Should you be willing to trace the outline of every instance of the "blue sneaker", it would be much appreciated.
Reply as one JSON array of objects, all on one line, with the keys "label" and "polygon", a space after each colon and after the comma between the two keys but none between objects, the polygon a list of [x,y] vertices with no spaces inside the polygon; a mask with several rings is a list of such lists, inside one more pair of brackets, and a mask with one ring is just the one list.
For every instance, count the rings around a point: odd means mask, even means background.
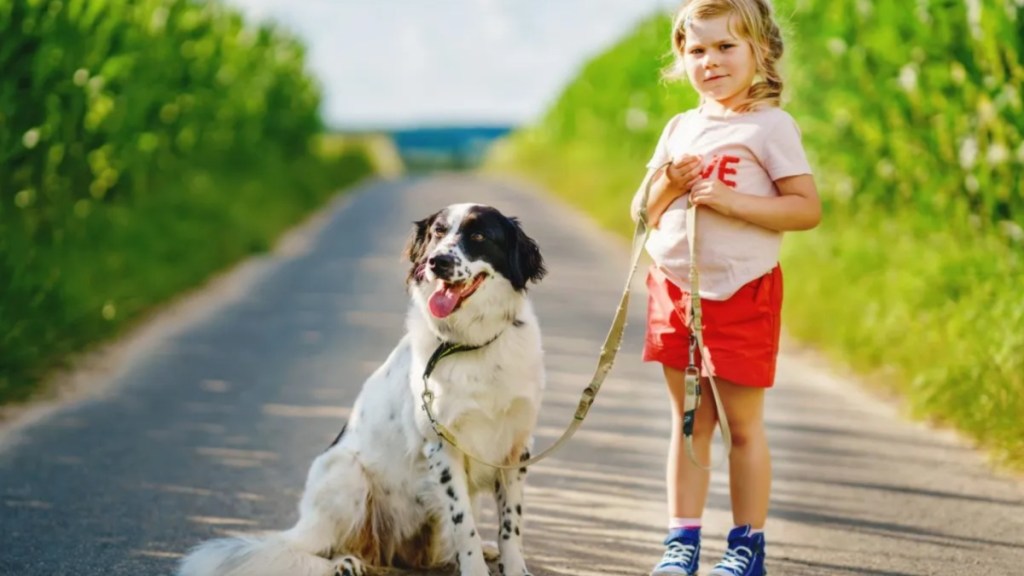
[{"label": "blue sneaker", "polygon": [[728,536],[728,547],[723,558],[710,573],[709,576],[765,576],[767,572],[765,566],[765,539],[763,533],[751,534],[751,525],[744,525],[731,530]]},{"label": "blue sneaker", "polygon": [[698,571],[701,540],[701,528],[681,528],[672,530],[665,540],[666,550],[661,560],[651,573],[651,576],[696,576]]}]

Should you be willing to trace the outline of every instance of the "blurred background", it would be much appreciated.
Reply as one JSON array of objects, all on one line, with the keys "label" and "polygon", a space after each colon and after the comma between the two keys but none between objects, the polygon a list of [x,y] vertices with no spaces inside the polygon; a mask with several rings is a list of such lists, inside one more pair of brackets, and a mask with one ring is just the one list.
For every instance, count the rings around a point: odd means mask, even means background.
[{"label": "blurred background", "polygon": [[308,45],[307,65],[319,81],[323,92],[322,118],[330,130],[347,134],[388,133],[406,169],[470,168],[479,166],[492,142],[514,129],[537,121],[587,61],[618,41],[640,21],[656,13],[669,13],[676,5],[675,0],[570,0],[566,1],[448,0],[427,3],[408,0],[377,2],[336,2],[329,0],[309,0],[297,3],[284,0],[227,0],[251,21],[269,23],[290,29]]},{"label": "blurred background", "polygon": [[[674,3],[661,0],[228,0],[0,0],[0,403],[24,401],[45,388],[47,377],[74,357],[140,321],[146,312],[246,256],[269,249],[280,234],[340,192],[370,177],[395,178],[431,170],[468,170],[528,178],[625,237],[631,232],[626,208],[665,121],[696,102],[688,86],[661,82]],[[822,227],[787,237],[784,267],[795,281],[787,283],[786,326],[790,335],[867,376],[883,391],[899,394],[918,416],[955,425],[1014,466],[1024,463],[1024,45],[1024,1],[1014,0],[775,0],[787,39],[785,107],[800,123],[827,209]]]}]

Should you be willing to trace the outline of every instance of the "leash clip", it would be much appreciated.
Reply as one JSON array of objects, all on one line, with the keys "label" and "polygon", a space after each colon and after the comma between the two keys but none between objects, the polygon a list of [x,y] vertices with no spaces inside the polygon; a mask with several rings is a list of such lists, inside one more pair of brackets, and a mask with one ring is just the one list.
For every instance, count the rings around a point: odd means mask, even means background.
[{"label": "leash clip", "polygon": [[696,411],[700,403],[701,388],[699,383],[700,377],[700,372],[691,359],[690,365],[686,368],[685,375],[685,393],[683,423],[683,429],[684,435],[688,437],[693,435]]},{"label": "leash clip", "polygon": [[433,403],[435,397],[433,391],[425,387],[421,395],[422,406],[429,416],[431,414],[430,407]]}]

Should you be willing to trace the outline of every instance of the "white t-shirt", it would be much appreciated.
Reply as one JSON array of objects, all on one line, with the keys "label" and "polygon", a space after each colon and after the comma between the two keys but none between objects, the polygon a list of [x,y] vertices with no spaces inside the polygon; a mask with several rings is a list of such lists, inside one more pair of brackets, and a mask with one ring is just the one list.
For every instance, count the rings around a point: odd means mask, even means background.
[{"label": "white t-shirt", "polygon": [[[786,177],[811,173],[797,124],[787,112],[775,107],[726,117],[714,117],[695,109],[677,115],[666,125],[647,168],[654,169],[686,152],[703,157],[703,178],[717,178],[738,192],[763,197],[779,196],[775,181]],[[699,207],[697,226],[697,263],[700,276],[700,296],[714,300],[726,300],[747,283],[772,270],[778,262],[781,245],[782,233],[723,215],[707,207]],[[686,224],[687,193],[672,202],[661,216],[658,227],[651,232],[646,248],[655,263],[685,290],[689,290],[688,279],[690,263]]]}]

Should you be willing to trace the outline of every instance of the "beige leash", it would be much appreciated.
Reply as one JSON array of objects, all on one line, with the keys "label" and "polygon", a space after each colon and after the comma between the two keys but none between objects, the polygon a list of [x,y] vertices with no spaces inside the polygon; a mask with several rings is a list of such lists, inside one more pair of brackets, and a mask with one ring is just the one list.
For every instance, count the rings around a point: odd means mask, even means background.
[{"label": "beige leash", "polygon": [[[667,163],[657,170],[650,172],[643,186],[643,197],[633,237],[629,273],[612,323],[601,349],[596,368],[589,384],[583,391],[572,420],[561,436],[549,447],[540,453],[525,460],[513,463],[494,463],[480,458],[460,445],[452,431],[437,419],[433,409],[434,394],[429,385],[429,377],[437,365],[443,358],[457,353],[475,350],[487,345],[471,346],[443,341],[428,360],[423,376],[422,406],[435,433],[469,458],[482,464],[499,469],[511,469],[529,466],[544,459],[568,441],[584,421],[607,375],[612,367],[623,337],[631,290],[631,284],[649,234],[646,207],[654,174],[671,163]],[[696,374],[695,383],[691,385],[689,367],[687,371],[687,394],[684,408],[691,405],[691,388],[693,392],[692,410],[688,408],[690,436],[687,436],[687,451],[694,463],[703,468],[696,460],[692,446],[692,423],[696,408],[699,403],[699,372],[692,366]],[[713,380],[711,380],[726,447],[732,446],[728,428]],[[703,356],[703,341],[700,332],[700,303],[698,294],[694,299],[693,308],[696,312],[692,332],[698,335],[694,341],[699,345]],[[690,228],[695,221],[696,207],[691,206],[688,216],[688,234],[691,241],[691,262],[695,262],[692,239],[695,229]],[[696,267],[691,266],[691,287],[697,287]],[[693,365],[693,344],[691,343],[691,365]]]},{"label": "beige leash", "polygon": [[700,372],[696,365],[696,353],[699,353],[704,367],[708,368],[708,381],[712,390],[719,425],[727,456],[731,451],[732,441],[726,413],[714,378],[711,372],[708,354],[703,341],[703,332],[701,298],[699,292],[699,278],[696,254],[696,229],[698,208],[692,201],[688,201],[687,214],[687,235],[689,247],[690,267],[689,273],[690,295],[690,330],[689,363],[685,373],[685,388],[683,426],[685,449],[690,460],[698,467],[705,470],[711,470],[711,462],[706,466],[699,462],[693,449],[693,433],[696,411],[700,404],[701,393]]}]

